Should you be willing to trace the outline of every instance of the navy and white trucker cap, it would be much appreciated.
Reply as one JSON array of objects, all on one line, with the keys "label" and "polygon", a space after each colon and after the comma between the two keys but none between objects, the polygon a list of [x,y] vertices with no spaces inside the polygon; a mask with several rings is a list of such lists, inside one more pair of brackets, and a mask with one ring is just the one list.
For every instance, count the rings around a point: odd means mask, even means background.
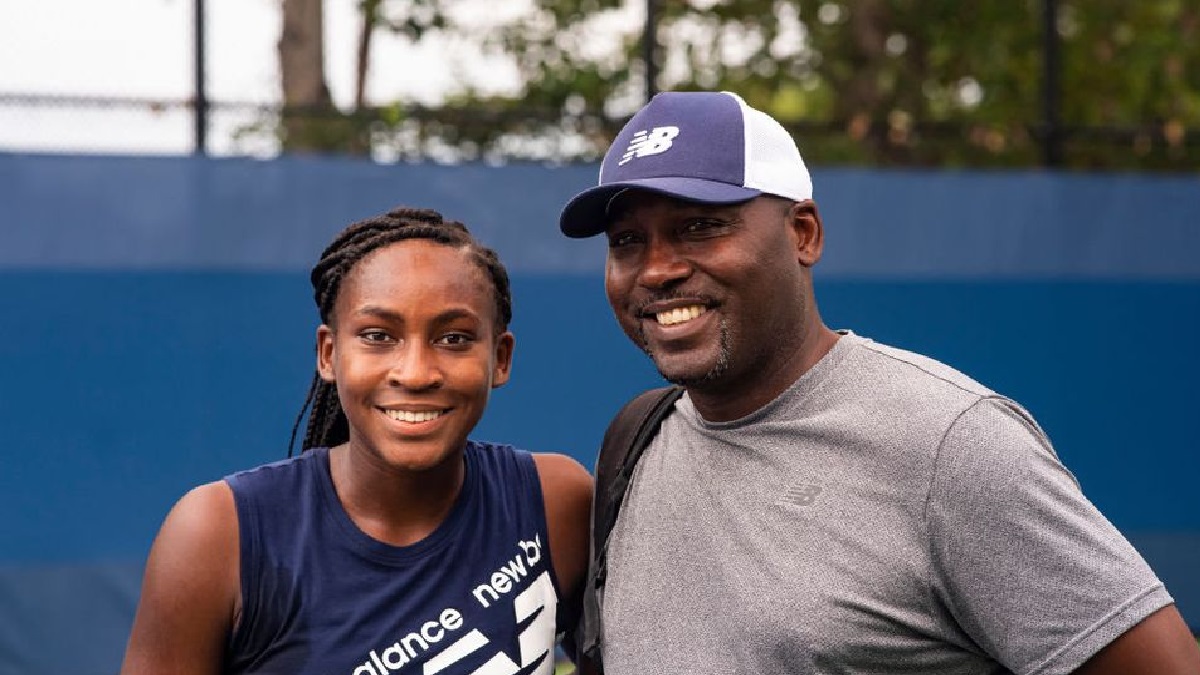
[{"label": "navy and white trucker cap", "polygon": [[728,92],[666,92],[658,94],[626,123],[606,153],[602,163],[597,186],[581,192],[569,201],[560,215],[560,230],[570,238],[590,237],[606,230],[610,202],[624,189],[639,188],[698,202],[720,204],[742,202],[766,193],[798,201],[812,198],[812,180],[792,136],[772,117],[747,105],[738,95]]}]

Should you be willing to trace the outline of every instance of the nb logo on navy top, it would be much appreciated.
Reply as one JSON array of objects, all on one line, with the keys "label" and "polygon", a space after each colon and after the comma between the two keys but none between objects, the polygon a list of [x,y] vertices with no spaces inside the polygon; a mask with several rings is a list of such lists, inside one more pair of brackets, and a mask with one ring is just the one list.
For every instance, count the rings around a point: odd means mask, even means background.
[{"label": "nb logo on navy top", "polygon": [[822,491],[822,487],[817,485],[807,484],[802,484],[791,487],[780,499],[781,503],[789,504],[799,506],[810,506],[815,502],[816,498]]},{"label": "nb logo on navy top", "polygon": [[618,165],[623,165],[636,157],[643,157],[662,153],[671,148],[673,139],[679,134],[679,128],[675,126],[655,127],[648,131],[643,130],[636,132]]}]

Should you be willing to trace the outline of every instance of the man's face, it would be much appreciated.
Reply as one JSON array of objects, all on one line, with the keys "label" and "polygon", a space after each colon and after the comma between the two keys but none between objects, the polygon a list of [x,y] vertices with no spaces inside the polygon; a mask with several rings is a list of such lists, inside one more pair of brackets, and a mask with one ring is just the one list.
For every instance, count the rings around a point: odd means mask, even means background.
[{"label": "man's face", "polygon": [[704,205],[635,189],[620,196],[612,206],[613,219],[606,231],[609,243],[606,271],[606,293],[624,332],[653,359],[661,374],[670,381],[713,394],[734,395],[759,383],[793,359],[804,331],[808,277],[797,256],[797,238],[789,217],[790,202],[766,196],[733,205]]}]

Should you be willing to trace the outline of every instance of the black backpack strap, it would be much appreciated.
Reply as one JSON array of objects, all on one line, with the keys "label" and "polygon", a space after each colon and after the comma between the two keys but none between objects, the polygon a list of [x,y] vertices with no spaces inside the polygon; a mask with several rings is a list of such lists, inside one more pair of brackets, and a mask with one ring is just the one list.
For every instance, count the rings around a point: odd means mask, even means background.
[{"label": "black backpack strap", "polygon": [[607,574],[606,556],[610,532],[615,524],[622,502],[636,466],[645,448],[684,391],[682,387],[672,386],[648,390],[627,403],[614,417],[605,433],[595,469],[596,484],[593,508],[591,555],[588,575],[584,590],[582,625],[578,633],[578,651],[592,660],[598,671],[602,670],[599,647],[601,642],[599,609]]},{"label": "black backpack strap", "polygon": [[[646,446],[683,391],[683,387],[663,387],[644,392],[625,405],[614,418],[605,433],[596,467],[595,518],[592,546],[601,553],[601,563],[608,535],[614,525],[632,474]],[[598,581],[603,585],[603,575]]]}]

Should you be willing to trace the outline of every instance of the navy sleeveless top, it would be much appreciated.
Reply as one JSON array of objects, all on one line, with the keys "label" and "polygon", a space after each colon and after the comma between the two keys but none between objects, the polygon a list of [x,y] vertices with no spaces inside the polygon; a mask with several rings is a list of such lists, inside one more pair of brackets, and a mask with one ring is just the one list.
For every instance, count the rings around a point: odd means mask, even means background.
[{"label": "navy sleeveless top", "polygon": [[402,548],[383,543],[360,531],[343,509],[332,484],[327,449],[313,449],[293,458],[226,476],[234,494],[240,531],[242,614],[228,646],[225,672],[300,675],[458,675],[550,674],[553,670],[556,637],[567,618],[561,614],[559,586],[551,564],[542,492],[531,454],[507,446],[468,441],[465,453],[466,471],[461,493],[444,522],[422,541]]}]

